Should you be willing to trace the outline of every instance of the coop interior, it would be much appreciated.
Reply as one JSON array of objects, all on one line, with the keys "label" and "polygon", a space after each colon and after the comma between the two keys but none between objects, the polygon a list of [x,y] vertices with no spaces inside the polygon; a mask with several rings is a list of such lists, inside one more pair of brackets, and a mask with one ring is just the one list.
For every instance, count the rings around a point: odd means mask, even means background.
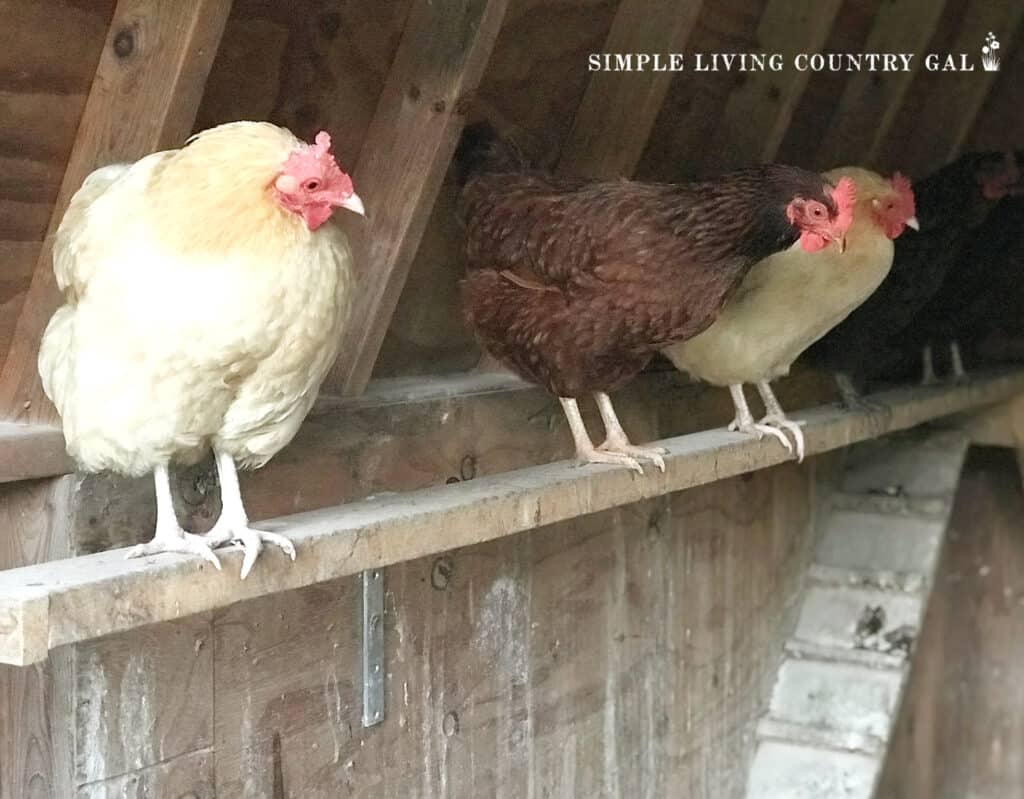
[{"label": "coop interior", "polygon": [[[915,374],[880,382],[862,408],[845,408],[830,373],[798,363],[775,389],[807,440],[802,464],[775,441],[725,431],[734,411],[727,390],[690,379],[659,358],[614,398],[632,440],[664,446],[666,470],[574,465],[572,435],[556,398],[484,357],[463,318],[458,287],[467,267],[453,155],[466,125],[487,121],[533,166],[563,176],[679,183],[773,160],[817,171],[850,164],[921,180],[964,153],[1024,148],[1024,3],[957,0],[86,0],[0,0],[0,570],[0,799],[423,797],[686,797],[690,799],[953,799],[1018,796],[1024,781],[1024,495],[1017,461],[1024,435],[1024,375],[1012,335],[992,335],[985,361],[965,352],[966,377],[947,380],[946,350],[934,352],[940,380],[923,387]],[[249,517],[295,541],[295,563],[269,546],[245,581],[237,578],[241,555],[225,551],[221,573],[185,555],[125,560],[123,549],[149,539],[157,516],[152,480],[76,470],[35,366],[41,335],[60,298],[53,278],[52,238],[74,193],[94,168],[181,146],[192,133],[235,120],[270,120],[309,142],[323,129],[366,205],[366,218],[339,218],[356,256],[356,304],[337,359],[297,437],[265,466],[240,477]],[[175,512],[185,530],[209,531],[221,510],[213,461],[173,470]],[[914,53],[911,71],[795,70],[796,53]],[[693,70],[695,53],[783,53],[782,70]],[[591,54],[686,54],[682,71],[592,69]],[[926,70],[928,54],[971,54],[972,70]],[[999,70],[983,70],[978,57],[998,36]]]}]

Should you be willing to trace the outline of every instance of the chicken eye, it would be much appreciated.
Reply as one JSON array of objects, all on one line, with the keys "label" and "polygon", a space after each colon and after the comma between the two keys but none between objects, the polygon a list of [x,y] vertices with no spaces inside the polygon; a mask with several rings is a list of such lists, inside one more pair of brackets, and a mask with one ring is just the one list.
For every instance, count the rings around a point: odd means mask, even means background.
[{"label": "chicken eye", "polygon": [[823,212],[821,208],[817,206],[812,208],[812,215],[819,218],[822,216]]},{"label": "chicken eye", "polygon": [[316,191],[320,186],[320,181],[316,179],[310,179],[303,184],[304,188],[308,191]]}]

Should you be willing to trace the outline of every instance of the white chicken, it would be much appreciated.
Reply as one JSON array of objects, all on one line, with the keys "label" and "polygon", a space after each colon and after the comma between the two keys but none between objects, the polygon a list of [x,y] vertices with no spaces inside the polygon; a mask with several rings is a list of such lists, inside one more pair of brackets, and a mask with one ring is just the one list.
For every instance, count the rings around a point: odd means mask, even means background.
[{"label": "white chicken", "polygon": [[[279,546],[294,560],[294,546],[283,536],[251,528],[241,497],[236,468],[259,468],[294,437],[336,355],[341,332],[348,319],[353,279],[352,257],[344,234],[329,219],[337,206],[363,214],[363,205],[330,153],[330,136],[322,131],[311,146],[270,123],[235,122],[201,132],[178,150],[152,154],[132,164],[107,166],[92,172],[72,199],[54,240],[54,271],[66,303],[55,312],[42,338],[38,364],[44,390],[60,414],[68,450],[83,471],[110,470],[135,477],[153,471],[156,486],[157,520],[154,539],[129,551],[129,557],[168,552],[195,553],[221,568],[213,549],[231,541],[243,548],[242,579],[249,573],[265,542]],[[203,536],[186,533],[177,521],[172,504],[169,465],[195,462],[213,449],[221,487],[222,511],[213,529]]]}]

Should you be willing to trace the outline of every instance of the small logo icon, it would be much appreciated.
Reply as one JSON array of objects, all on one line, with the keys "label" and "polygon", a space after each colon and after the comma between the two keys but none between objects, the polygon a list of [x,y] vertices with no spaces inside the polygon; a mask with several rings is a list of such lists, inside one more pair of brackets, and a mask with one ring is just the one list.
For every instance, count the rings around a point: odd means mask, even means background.
[{"label": "small logo icon", "polygon": [[982,63],[984,70],[992,72],[1000,69],[1000,57],[998,52],[1000,47],[1000,43],[993,32],[989,32],[985,38],[985,42],[981,49],[982,51]]}]

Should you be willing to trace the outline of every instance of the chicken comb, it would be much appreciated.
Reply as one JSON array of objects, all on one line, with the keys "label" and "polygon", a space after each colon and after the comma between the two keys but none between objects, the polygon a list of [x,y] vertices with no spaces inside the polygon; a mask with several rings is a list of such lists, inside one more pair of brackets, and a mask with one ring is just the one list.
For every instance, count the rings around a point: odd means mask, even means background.
[{"label": "chicken comb", "polygon": [[318,178],[323,181],[324,187],[334,191],[345,197],[351,196],[354,190],[351,178],[341,170],[331,152],[331,138],[329,132],[321,131],[315,135],[314,144],[304,144],[291,153],[284,164],[283,173],[296,179],[299,184],[309,178]]},{"label": "chicken comb", "polygon": [[916,212],[915,197],[910,179],[898,171],[893,174],[890,182],[894,190],[899,197],[902,205],[902,210],[907,218],[916,216]]},{"label": "chicken comb", "polygon": [[831,193],[837,208],[836,227],[844,233],[848,230],[853,220],[853,210],[856,203],[856,188],[852,178],[844,177],[838,181]]}]

